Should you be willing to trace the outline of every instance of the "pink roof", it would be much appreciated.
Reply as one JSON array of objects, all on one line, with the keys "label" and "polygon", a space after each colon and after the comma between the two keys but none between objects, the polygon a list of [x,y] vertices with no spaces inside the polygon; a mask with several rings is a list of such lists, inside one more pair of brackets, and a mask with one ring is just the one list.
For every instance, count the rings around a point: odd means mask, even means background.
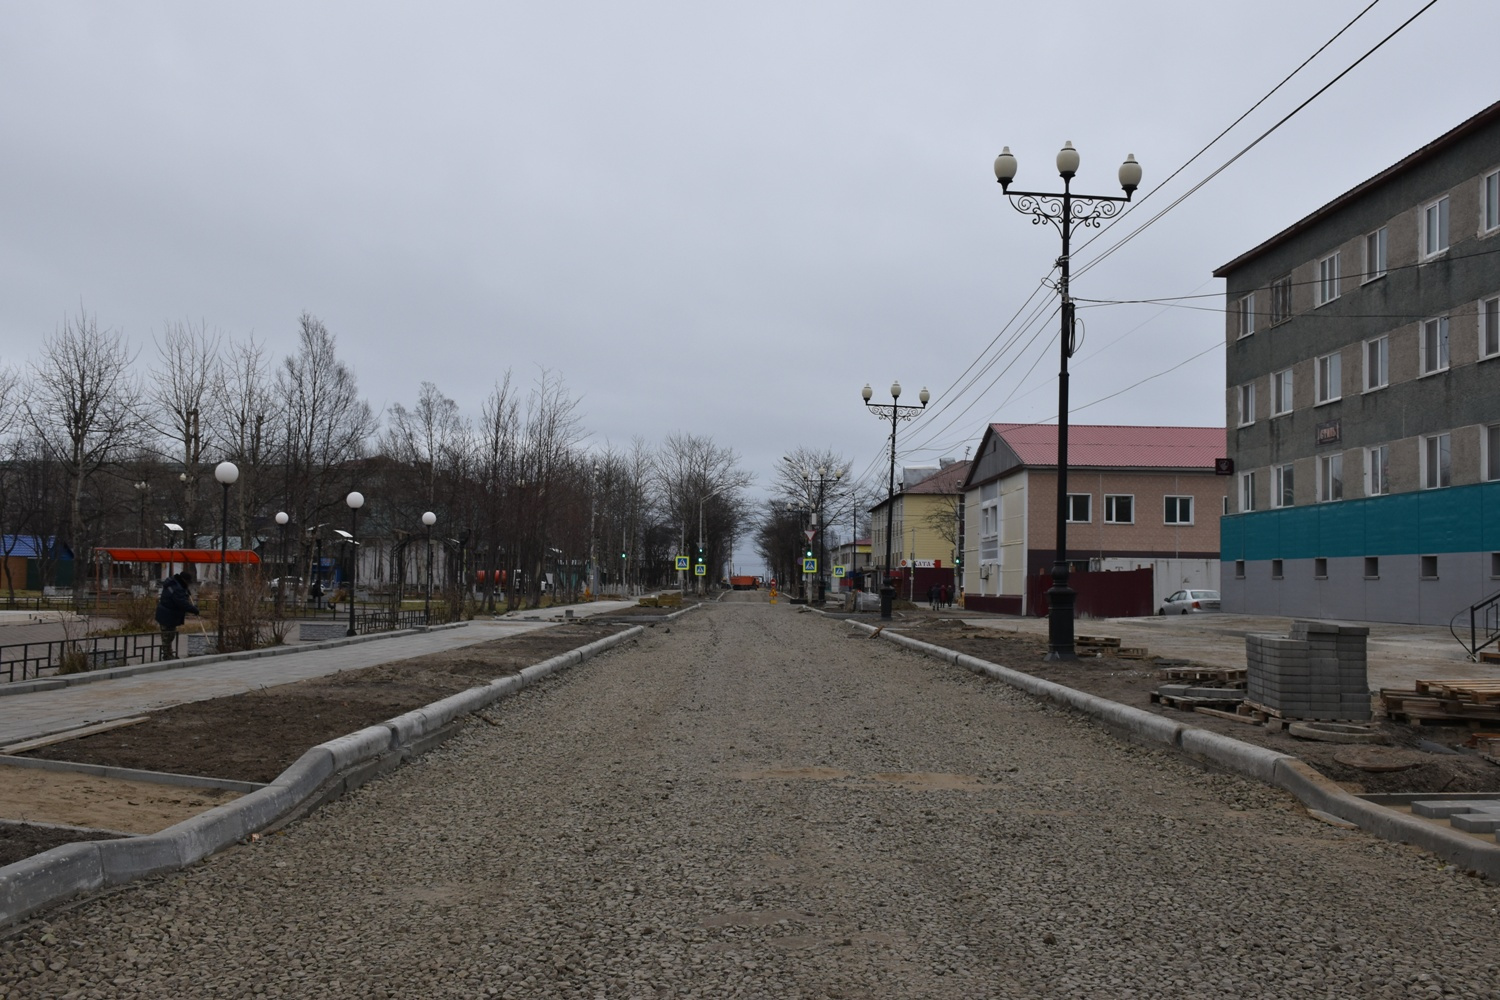
[{"label": "pink roof", "polygon": [[[1223,427],[1184,427],[1085,425],[1072,424],[1069,428],[1068,465],[1074,467],[1213,469],[1217,458],[1227,455],[1227,435]],[[1055,466],[1057,462],[1057,426],[1053,424],[996,424],[989,425],[992,432],[1003,439],[1026,466]]]}]

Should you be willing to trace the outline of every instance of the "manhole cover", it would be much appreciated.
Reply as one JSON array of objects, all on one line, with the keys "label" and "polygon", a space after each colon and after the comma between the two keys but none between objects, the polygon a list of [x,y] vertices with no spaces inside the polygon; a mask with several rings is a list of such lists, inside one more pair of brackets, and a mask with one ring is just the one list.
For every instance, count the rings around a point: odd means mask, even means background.
[{"label": "manhole cover", "polygon": [[1372,746],[1352,746],[1337,751],[1334,755],[1334,760],[1344,765],[1369,772],[1391,772],[1404,770],[1420,766],[1423,762],[1422,756],[1409,751],[1395,748]]}]

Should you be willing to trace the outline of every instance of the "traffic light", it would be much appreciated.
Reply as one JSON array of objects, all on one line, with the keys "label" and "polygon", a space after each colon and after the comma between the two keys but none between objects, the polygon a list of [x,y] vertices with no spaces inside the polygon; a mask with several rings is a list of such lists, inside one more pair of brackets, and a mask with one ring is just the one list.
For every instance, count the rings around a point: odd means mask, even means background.
[{"label": "traffic light", "polygon": [[954,556],[954,566],[961,569],[963,560],[961,554],[959,554]]},{"label": "traffic light", "polygon": [[620,552],[620,557],[623,561],[628,558],[628,554],[625,552]]}]

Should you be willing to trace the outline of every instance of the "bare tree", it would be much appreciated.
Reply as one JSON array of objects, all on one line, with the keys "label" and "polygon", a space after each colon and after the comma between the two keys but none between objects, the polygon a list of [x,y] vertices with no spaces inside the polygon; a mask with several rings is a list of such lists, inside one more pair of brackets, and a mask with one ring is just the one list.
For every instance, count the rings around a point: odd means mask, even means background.
[{"label": "bare tree", "polygon": [[159,364],[150,372],[151,386],[150,398],[159,417],[156,428],[163,441],[162,451],[169,463],[181,465],[178,473],[182,489],[180,517],[186,527],[187,540],[194,538],[198,528],[199,506],[198,486],[204,447],[202,424],[209,416],[219,375],[218,367],[221,335],[208,330],[205,322],[167,322],[160,340],[156,341]]},{"label": "bare tree", "polygon": [[715,445],[711,438],[679,432],[666,438],[656,465],[655,489],[658,502],[669,523],[677,524],[683,548],[696,548],[699,524],[703,525],[704,551],[693,556],[703,560],[710,574],[729,560],[734,536],[748,515],[742,491],[753,481],[753,476],[739,467],[737,454],[731,449]]},{"label": "bare tree", "polygon": [[252,515],[263,510],[281,488],[273,473],[278,458],[284,454],[280,435],[285,433],[285,423],[277,419],[278,401],[273,390],[265,347],[252,336],[244,341],[231,341],[222,354],[214,376],[214,396],[212,439],[218,459],[233,461],[240,468],[240,477],[234,489],[237,532],[244,546],[252,533]]},{"label": "bare tree", "polygon": [[[478,522],[485,568],[484,603],[488,610],[495,611],[495,595],[501,569],[512,575],[517,566],[514,556],[515,532],[506,530],[515,522],[506,520],[507,508],[513,499],[520,431],[519,405],[512,383],[512,375],[508,370],[501,381],[497,381],[483,404],[481,418],[474,442],[474,466]],[[516,594],[512,580],[507,577],[506,593]],[[503,549],[507,557],[503,563],[500,555]]]},{"label": "bare tree", "polygon": [[[138,393],[129,371],[135,356],[123,334],[99,328],[95,317],[81,310],[76,318],[68,318],[52,336],[44,340],[40,357],[30,365],[33,392],[26,404],[26,422],[50,455],[59,462],[68,482],[68,516],[65,530],[76,560],[86,567],[91,561],[93,540],[83,517],[84,492],[94,475],[138,437],[139,422],[133,406]],[[74,580],[75,594],[81,596],[88,574],[77,571]]]}]

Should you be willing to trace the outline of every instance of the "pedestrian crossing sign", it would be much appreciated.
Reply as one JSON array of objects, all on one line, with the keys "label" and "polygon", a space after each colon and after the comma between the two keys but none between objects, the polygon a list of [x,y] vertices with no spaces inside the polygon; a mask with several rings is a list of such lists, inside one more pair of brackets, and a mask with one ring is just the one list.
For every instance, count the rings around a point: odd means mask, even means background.
[{"label": "pedestrian crossing sign", "polygon": [[701,563],[694,566],[694,575],[700,577],[706,576],[706,565]]},{"label": "pedestrian crossing sign", "polygon": [[679,555],[675,557],[675,566],[676,570],[683,571],[688,570],[690,561],[688,556],[684,555]]},{"label": "pedestrian crossing sign", "polygon": [[804,558],[802,564],[802,570],[805,575],[816,574],[818,571],[818,560],[815,558]]},{"label": "pedestrian crossing sign", "polygon": [[846,567],[842,565],[834,565],[831,571],[834,578],[839,579],[845,578],[846,574]]}]

